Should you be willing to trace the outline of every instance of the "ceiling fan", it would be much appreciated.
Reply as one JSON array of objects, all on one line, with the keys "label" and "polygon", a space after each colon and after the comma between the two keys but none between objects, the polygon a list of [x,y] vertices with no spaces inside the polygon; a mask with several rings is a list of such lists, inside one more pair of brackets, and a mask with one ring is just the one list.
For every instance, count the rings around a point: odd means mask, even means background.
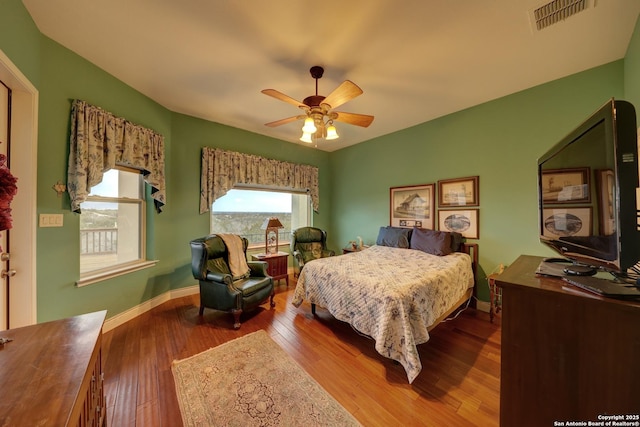
[{"label": "ceiling fan", "polygon": [[301,102],[294,99],[274,89],[267,89],[260,91],[267,95],[296,106],[303,110],[304,114],[290,117],[265,124],[266,126],[273,127],[304,119],[303,134],[300,139],[304,142],[312,143],[313,139],[317,140],[323,138],[329,140],[339,138],[333,121],[341,122],[362,127],[367,127],[372,123],[374,116],[361,114],[333,111],[338,107],[363,93],[362,89],[347,79],[327,96],[318,95],[318,80],[323,76],[324,70],[321,66],[312,66],[309,72],[316,82],[316,90],[315,95],[308,96]]}]

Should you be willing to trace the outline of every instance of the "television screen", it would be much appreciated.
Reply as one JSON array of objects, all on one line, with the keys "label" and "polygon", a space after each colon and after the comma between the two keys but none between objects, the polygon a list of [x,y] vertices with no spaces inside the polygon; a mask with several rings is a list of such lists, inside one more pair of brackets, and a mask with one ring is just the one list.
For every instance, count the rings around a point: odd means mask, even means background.
[{"label": "television screen", "polygon": [[639,207],[637,197],[639,182],[637,129],[635,109],[630,103],[612,99],[541,157],[538,161],[538,183],[540,240],[560,254],[578,264],[602,269],[622,276],[640,260]]}]

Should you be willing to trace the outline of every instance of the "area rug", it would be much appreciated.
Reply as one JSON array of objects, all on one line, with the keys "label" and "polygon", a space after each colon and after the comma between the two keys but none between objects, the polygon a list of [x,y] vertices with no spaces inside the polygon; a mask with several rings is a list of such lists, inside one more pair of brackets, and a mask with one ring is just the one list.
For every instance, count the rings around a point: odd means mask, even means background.
[{"label": "area rug", "polygon": [[228,342],[183,360],[173,362],[172,367],[182,418],[185,426],[345,426],[360,426],[356,419],[332,397],[262,330]]}]

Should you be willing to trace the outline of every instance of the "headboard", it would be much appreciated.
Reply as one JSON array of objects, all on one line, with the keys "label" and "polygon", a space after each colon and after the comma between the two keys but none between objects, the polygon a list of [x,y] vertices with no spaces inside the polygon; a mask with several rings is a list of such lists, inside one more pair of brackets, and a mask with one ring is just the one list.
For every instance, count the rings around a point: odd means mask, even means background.
[{"label": "headboard", "polygon": [[475,285],[473,286],[477,286],[478,280],[477,273],[479,256],[478,258],[478,243],[466,243],[466,242],[461,245],[461,251],[470,255],[472,262],[472,268],[474,277]]}]

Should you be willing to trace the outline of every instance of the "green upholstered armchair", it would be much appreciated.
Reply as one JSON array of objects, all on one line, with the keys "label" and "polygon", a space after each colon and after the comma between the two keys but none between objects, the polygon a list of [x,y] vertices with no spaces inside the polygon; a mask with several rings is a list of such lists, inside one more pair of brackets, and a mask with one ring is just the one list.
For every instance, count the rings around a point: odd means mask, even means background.
[{"label": "green upholstered armchair", "polygon": [[325,230],[313,227],[302,227],[293,231],[290,243],[290,247],[294,262],[295,276],[299,275],[306,263],[312,260],[336,255],[334,251],[327,249],[326,244],[327,235]]},{"label": "green upholstered armchair", "polygon": [[[263,261],[247,261],[250,270],[249,274],[235,279],[231,274],[229,266],[229,252],[222,238],[215,234],[201,238],[195,239],[190,242],[192,257],[192,271],[194,278],[199,281],[200,289],[200,309],[199,313],[202,317],[205,307],[233,313],[235,330],[240,327],[240,316],[242,312],[254,309],[263,303],[270,297],[270,306],[275,307],[273,279],[267,274],[267,263]],[[245,260],[248,243],[246,238],[241,237]]]}]

